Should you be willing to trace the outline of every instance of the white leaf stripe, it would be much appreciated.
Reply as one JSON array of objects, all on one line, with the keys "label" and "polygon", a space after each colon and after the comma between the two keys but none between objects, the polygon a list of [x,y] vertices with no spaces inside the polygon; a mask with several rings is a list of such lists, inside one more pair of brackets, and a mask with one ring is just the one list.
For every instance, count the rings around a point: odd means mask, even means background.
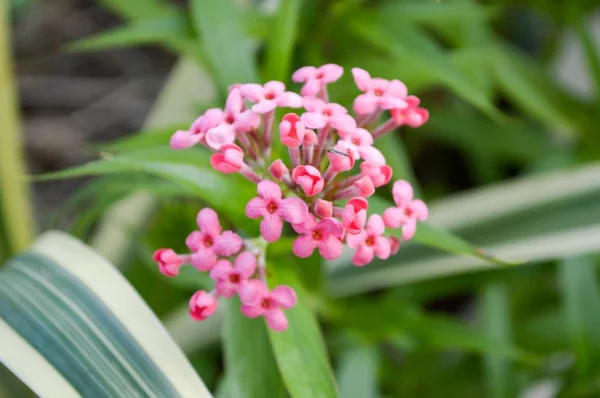
[{"label": "white leaf stripe", "polygon": [[[178,397],[176,391],[127,332],[104,306],[77,280],[47,259],[28,254],[3,271],[0,280],[0,292],[4,297],[2,303],[11,303],[19,312],[9,312],[6,305],[0,306],[0,315],[55,366],[62,369],[61,373],[70,382],[76,384],[76,389],[85,396],[100,397],[122,396],[124,385],[129,390],[136,391],[135,396]],[[82,344],[82,340],[72,339],[78,333],[88,334],[88,340],[94,339],[99,348],[91,354],[89,347],[77,345]],[[99,372],[97,361],[90,362],[90,354],[106,356],[104,362],[113,366],[103,366]],[[71,317],[73,324],[49,322],[48,317],[55,317],[58,321],[62,315]],[[83,392],[91,386],[97,385],[102,380],[102,387],[89,394]],[[49,357],[62,344],[67,350],[60,350],[60,355]],[[11,275],[11,270],[16,276],[20,273],[28,278],[24,280]],[[32,292],[34,299],[23,297]],[[106,383],[106,379],[112,377],[112,383]],[[101,391],[109,388],[111,392]],[[65,331],[69,331],[68,340]],[[125,356],[118,352],[126,352]],[[72,329],[79,328],[79,332]]]},{"label": "white leaf stripe", "polygon": [[[27,277],[14,272],[11,279],[11,286],[7,286],[5,290],[21,306],[20,310],[29,314],[31,319],[40,318],[42,326],[50,333],[56,333],[56,339],[62,343],[63,350],[68,351],[84,369],[75,369],[76,373],[86,372],[84,373],[94,372],[94,368],[99,366],[105,371],[99,372],[94,381],[97,387],[106,390],[105,386],[112,385],[112,389],[133,394],[140,393],[131,387],[131,381],[123,378],[128,374],[116,368],[115,364],[109,361],[105,353],[99,352],[102,348],[102,343],[86,329],[69,318],[69,313],[64,310],[62,305],[48,305],[48,298],[40,293],[37,286],[29,281]],[[19,291],[15,290],[12,285],[19,286]],[[107,396],[110,396],[110,391],[106,392]],[[45,325],[51,325],[51,329]],[[22,266],[19,271],[23,270]]]}]

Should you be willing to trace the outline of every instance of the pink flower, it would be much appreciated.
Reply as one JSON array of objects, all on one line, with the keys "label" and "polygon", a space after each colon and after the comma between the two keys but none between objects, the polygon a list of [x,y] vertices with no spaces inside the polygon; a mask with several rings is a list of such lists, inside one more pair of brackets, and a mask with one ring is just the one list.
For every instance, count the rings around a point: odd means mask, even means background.
[{"label": "pink flower", "polygon": [[343,69],[341,66],[334,64],[327,64],[318,68],[311,66],[306,66],[299,69],[292,75],[292,81],[300,83],[305,83],[301,90],[302,96],[316,96],[326,84],[335,82],[343,75]]},{"label": "pink flower", "polygon": [[276,180],[281,181],[284,177],[285,176],[289,174],[289,170],[286,165],[285,165],[281,159],[277,159],[270,165],[269,170],[271,174]]},{"label": "pink flower", "polygon": [[305,132],[305,128],[301,121],[299,116],[294,113],[289,113],[284,116],[280,125],[280,129],[281,141],[285,146],[293,148],[297,148],[302,144],[304,137]]},{"label": "pink flower", "polygon": [[382,236],[385,231],[384,223],[380,215],[374,214],[369,217],[366,229],[355,235],[347,235],[346,240],[349,247],[357,249],[352,259],[353,264],[357,266],[363,266],[371,262],[375,256],[381,259],[385,259],[389,257],[391,252],[391,247],[390,242],[386,237]]},{"label": "pink flower", "polygon": [[210,277],[217,282],[216,284],[216,288],[219,293],[225,297],[229,298],[233,296],[241,284],[248,280],[254,273],[256,269],[256,255],[246,251],[238,255],[234,262],[234,266],[227,260],[219,260],[210,272]]},{"label": "pink flower", "polygon": [[327,103],[319,98],[309,97],[304,97],[302,100],[303,105],[308,112],[302,114],[301,119],[305,126],[309,128],[319,129],[328,125],[334,129],[345,132],[356,130],[356,122],[347,112],[346,108],[338,104],[332,103]]},{"label": "pink flower", "polygon": [[303,235],[294,240],[293,251],[296,256],[303,258],[309,257],[313,252],[317,247],[321,256],[328,260],[333,260],[337,258],[341,255],[343,246],[341,239],[343,232],[343,228],[340,222],[333,218],[329,217],[324,218],[317,222],[314,216],[310,212],[302,223],[292,224],[293,229],[298,233]]},{"label": "pink flower", "polygon": [[176,150],[181,149],[185,149],[194,146],[202,140],[203,136],[204,135],[194,134],[189,130],[177,130],[172,136],[170,140],[170,144],[171,148]]},{"label": "pink flower", "polygon": [[217,109],[212,109],[206,112],[208,115],[206,122],[214,126],[208,129],[204,138],[209,147],[214,149],[218,149],[227,144],[232,144],[235,140],[236,133],[244,133],[258,128],[260,124],[260,116],[249,110],[244,110],[244,105],[239,87],[233,87],[229,93],[224,111]]},{"label": "pink flower", "polygon": [[284,285],[278,286],[269,292],[267,287],[261,281],[254,279],[243,284],[237,291],[242,303],[241,310],[244,315],[248,317],[253,318],[260,316],[264,316],[268,326],[275,331],[285,331],[288,326],[288,321],[282,309],[287,309],[292,308],[296,305],[297,299],[296,295],[293,289]]},{"label": "pink flower", "polygon": [[341,172],[349,170],[354,167],[355,159],[355,152],[348,146],[344,145],[342,141],[339,141],[339,143],[333,147],[333,150],[328,150],[327,155],[329,159],[333,169],[336,172]]},{"label": "pink flower", "polygon": [[303,143],[305,145],[313,145],[317,144],[318,140],[317,134],[312,130],[308,129],[305,132]]},{"label": "pink flower", "polygon": [[276,183],[267,180],[263,180],[257,186],[258,196],[250,200],[246,207],[246,214],[249,218],[256,219],[263,216],[260,226],[261,235],[269,242],[273,242],[279,239],[281,235],[283,226],[282,219],[291,223],[298,223],[302,221],[308,213],[308,208],[305,202],[298,198],[294,197],[282,199],[282,195],[280,187]]},{"label": "pink flower", "polygon": [[321,176],[319,170],[312,166],[308,165],[302,165],[295,167],[292,171],[292,177],[293,181],[301,187],[307,196],[312,196],[316,195],[321,192],[324,186],[324,180]]},{"label": "pink flower", "polygon": [[345,229],[348,234],[359,234],[364,228],[367,217],[368,201],[362,197],[356,197],[349,200],[348,201],[342,213],[342,223]]},{"label": "pink flower", "polygon": [[367,176],[365,176],[360,179],[354,183],[354,187],[358,190],[358,194],[361,196],[365,197],[369,197],[374,194],[375,190],[375,187],[373,181]]},{"label": "pink flower", "polygon": [[331,217],[333,214],[333,204],[332,202],[320,199],[317,199],[315,205],[315,214],[319,217],[323,218],[326,217]]},{"label": "pink flower", "polygon": [[359,68],[353,68],[352,72],[356,85],[363,93],[356,98],[354,102],[353,108],[357,114],[362,115],[370,114],[379,109],[406,108],[407,106],[405,99],[407,93],[407,89],[405,85],[398,80],[389,81],[381,78],[372,78],[368,72]]},{"label": "pink flower", "polygon": [[191,298],[189,302],[190,314],[191,318],[197,321],[201,321],[211,316],[215,313],[217,305],[216,298],[211,294],[204,291],[197,291]]},{"label": "pink flower", "polygon": [[177,276],[179,272],[180,267],[184,262],[183,256],[179,256],[171,249],[163,248],[155,251],[153,255],[153,260],[157,262],[159,267],[160,272],[166,276],[171,277]]},{"label": "pink flower", "polygon": [[420,99],[415,96],[407,96],[406,101],[409,107],[403,108],[395,108],[391,110],[391,115],[393,119],[398,126],[407,125],[413,128],[418,128],[427,122],[429,118],[429,112],[425,109],[419,107]]},{"label": "pink flower", "polygon": [[230,256],[237,252],[241,248],[242,240],[239,236],[231,231],[227,231],[221,232],[221,227],[216,212],[209,208],[204,208],[198,213],[197,222],[200,230],[192,232],[186,240],[187,246],[194,252],[191,256],[192,265],[196,268],[202,271],[209,271],[215,264],[217,260],[217,255]]},{"label": "pink flower", "polygon": [[228,174],[239,172],[244,166],[244,160],[243,162],[244,152],[240,147],[234,144],[226,144],[220,147],[220,151],[211,155],[210,162],[213,168],[223,173]]},{"label": "pink flower", "polygon": [[404,241],[411,239],[415,234],[417,225],[417,221],[424,221],[428,216],[428,209],[424,202],[420,200],[413,200],[413,190],[411,185],[407,181],[401,180],[395,182],[392,191],[393,196],[396,207],[386,209],[383,214],[383,219],[387,227],[392,228],[397,228],[402,226],[402,237]]},{"label": "pink flower", "polygon": [[214,108],[206,111],[203,115],[199,117],[193,122],[188,130],[179,130],[175,132],[171,138],[170,145],[172,149],[183,149],[188,148],[200,142],[205,142],[206,133],[211,129],[218,126],[221,122],[223,117],[223,113],[220,109]]},{"label": "pink flower", "polygon": [[298,94],[291,92],[286,92],[284,83],[277,81],[269,81],[263,86],[256,84],[245,84],[241,86],[241,92],[243,97],[255,103],[252,107],[252,111],[257,113],[262,114],[272,111],[277,107],[285,107],[298,108],[302,106],[302,102],[301,98]]},{"label": "pink flower", "polygon": [[371,178],[375,187],[379,187],[387,184],[391,180],[392,174],[392,168],[387,165],[381,165],[374,162],[366,161],[361,163],[360,167],[363,174]]}]

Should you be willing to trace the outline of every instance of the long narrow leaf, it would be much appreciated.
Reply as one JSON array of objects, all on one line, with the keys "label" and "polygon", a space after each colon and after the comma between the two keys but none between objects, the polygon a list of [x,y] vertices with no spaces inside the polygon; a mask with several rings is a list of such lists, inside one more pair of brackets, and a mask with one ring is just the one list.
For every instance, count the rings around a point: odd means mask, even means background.
[{"label": "long narrow leaf", "polygon": [[187,397],[211,397],[209,393],[181,352],[149,309],[135,291],[109,263],[77,241],[61,233],[52,232],[44,235],[34,246],[31,252],[14,259],[0,274],[0,327],[3,337],[0,344],[0,360],[39,395],[69,397],[79,396],[110,397],[118,396]]}]

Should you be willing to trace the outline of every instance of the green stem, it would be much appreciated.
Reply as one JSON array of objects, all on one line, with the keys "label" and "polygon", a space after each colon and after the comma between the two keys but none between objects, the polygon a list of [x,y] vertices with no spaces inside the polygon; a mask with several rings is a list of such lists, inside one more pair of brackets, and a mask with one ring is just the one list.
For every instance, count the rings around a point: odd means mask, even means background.
[{"label": "green stem", "polygon": [[0,217],[2,221],[2,226],[5,230],[7,254],[13,254],[25,250],[31,242],[34,232],[34,226],[28,186],[24,179],[25,171],[21,135],[21,129],[17,106],[18,102],[16,93],[14,77],[12,71],[10,44],[10,25],[8,11],[8,5],[3,1],[0,5]]}]

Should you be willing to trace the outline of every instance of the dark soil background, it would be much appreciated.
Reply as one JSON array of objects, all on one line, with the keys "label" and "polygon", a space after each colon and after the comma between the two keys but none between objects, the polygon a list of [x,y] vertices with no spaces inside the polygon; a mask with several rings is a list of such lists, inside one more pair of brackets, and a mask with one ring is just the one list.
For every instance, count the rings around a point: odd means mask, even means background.
[{"label": "dark soil background", "polygon": [[[89,0],[52,0],[32,2],[18,8],[12,15],[13,31],[14,69],[18,82],[28,167],[30,174],[39,174],[69,167],[86,162],[96,157],[95,144],[112,140],[139,130],[175,59],[173,55],[159,49],[150,47],[85,53],[70,53],[64,48],[68,43],[120,25],[120,20],[97,3]],[[48,215],[83,183],[83,178],[33,184],[34,201],[39,224],[43,225]]]}]

